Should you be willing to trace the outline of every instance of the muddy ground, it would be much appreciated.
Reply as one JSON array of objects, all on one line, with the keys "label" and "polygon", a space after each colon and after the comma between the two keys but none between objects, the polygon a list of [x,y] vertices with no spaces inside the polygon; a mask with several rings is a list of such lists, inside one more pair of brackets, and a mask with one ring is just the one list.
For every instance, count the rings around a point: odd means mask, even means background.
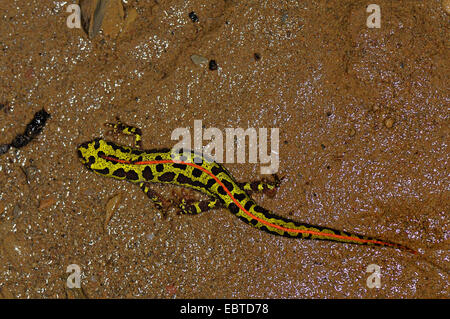
[{"label": "muddy ground", "polygon": [[[449,17],[440,1],[235,1],[147,1],[129,0],[124,11],[136,9],[137,17],[122,33],[89,38],[82,29],[68,29],[66,8],[72,1],[0,1],[0,144],[8,143],[23,130],[35,112],[43,108],[52,115],[42,133],[26,147],[11,150],[0,157],[0,292],[2,297],[27,298],[67,298],[75,295],[66,288],[67,265],[79,264],[84,295],[90,298],[132,297],[165,298],[449,298],[449,173],[448,169],[449,97]],[[416,256],[400,250],[315,241],[301,241],[273,236],[250,227],[222,208],[196,216],[161,215],[136,185],[95,175],[83,167],[76,156],[77,144],[106,134],[103,124],[117,117],[142,129],[144,148],[172,147],[171,132],[178,127],[192,128],[195,120],[224,131],[226,127],[280,128],[279,175],[285,178],[275,197],[256,195],[257,202],[280,215],[300,221],[351,231],[405,244],[421,252]],[[259,164],[224,164],[239,181],[261,179]],[[381,28],[368,29],[366,6],[375,2],[381,7]],[[381,288],[368,288],[366,268],[372,263],[381,266]],[[107,202],[119,193],[122,198],[104,227]],[[192,54],[217,62],[217,70],[191,62]],[[173,196],[174,189],[162,187],[163,196]],[[118,142],[131,145],[133,140],[120,137]],[[188,16],[194,10],[199,21],[195,22]]]}]

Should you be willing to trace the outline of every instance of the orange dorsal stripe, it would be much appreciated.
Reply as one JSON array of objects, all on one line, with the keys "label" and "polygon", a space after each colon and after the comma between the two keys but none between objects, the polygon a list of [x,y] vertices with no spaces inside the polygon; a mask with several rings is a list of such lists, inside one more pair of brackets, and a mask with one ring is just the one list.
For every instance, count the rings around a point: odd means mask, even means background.
[{"label": "orange dorsal stripe", "polygon": [[312,235],[321,236],[345,240],[362,243],[369,243],[382,245],[405,249],[413,254],[417,254],[417,252],[401,245],[372,239],[361,239],[343,235],[324,233],[325,232],[306,230],[288,228],[271,223],[254,215],[245,209],[234,197],[225,185],[221,182],[219,178],[203,167],[194,163],[171,160],[166,160],[144,161],[135,162],[113,158],[105,156],[102,158],[124,164],[137,165],[145,165],[168,164],[178,163],[188,165],[199,169],[214,179],[225,190],[227,194],[238,207],[240,209],[247,215],[265,225],[271,227],[288,232],[295,233],[304,233]]}]

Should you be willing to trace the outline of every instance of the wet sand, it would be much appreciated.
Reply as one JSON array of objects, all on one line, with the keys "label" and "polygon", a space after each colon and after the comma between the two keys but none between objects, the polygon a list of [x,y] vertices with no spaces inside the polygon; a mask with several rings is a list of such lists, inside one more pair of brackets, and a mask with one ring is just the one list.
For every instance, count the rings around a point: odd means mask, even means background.
[{"label": "wet sand", "polygon": [[[366,1],[217,1],[214,5],[196,1],[129,1],[124,9],[135,8],[139,14],[129,29],[114,39],[101,34],[92,40],[81,30],[66,27],[66,1],[3,1],[0,5],[0,133],[0,145],[11,141],[43,106],[51,116],[42,133],[26,147],[0,155],[0,296],[8,298],[64,298],[74,296],[66,287],[66,267],[72,263],[81,266],[83,293],[90,298],[132,297],[163,298],[449,298],[449,199],[448,145],[449,58],[448,49],[449,18],[440,1],[380,1],[382,22],[380,30],[366,28]],[[280,128],[280,176],[286,177],[275,197],[254,196],[258,203],[280,215],[311,224],[323,225],[398,242],[419,250],[424,258],[393,249],[281,238],[253,229],[222,208],[196,216],[161,215],[141,190],[130,183],[104,178],[85,169],[77,158],[76,147],[81,143],[106,134],[103,124],[117,117],[142,129],[144,149],[172,147],[171,133],[176,127],[193,127],[194,120],[202,120],[205,127]],[[259,164],[224,164],[239,181],[261,179]],[[381,288],[368,289],[366,267],[372,263],[381,266]],[[209,70],[208,65],[195,65],[190,58],[195,54],[217,62],[218,70]],[[105,228],[106,205],[118,193],[122,197]],[[173,188],[160,187],[163,196],[172,196]],[[188,15],[193,10],[200,21],[194,23]],[[120,137],[118,141],[132,146],[132,140]]]}]

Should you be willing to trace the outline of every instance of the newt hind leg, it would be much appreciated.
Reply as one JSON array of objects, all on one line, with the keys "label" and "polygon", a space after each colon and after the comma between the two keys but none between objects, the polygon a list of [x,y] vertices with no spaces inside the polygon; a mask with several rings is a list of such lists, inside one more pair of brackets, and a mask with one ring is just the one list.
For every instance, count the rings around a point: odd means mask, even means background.
[{"label": "newt hind leg", "polygon": [[218,199],[212,198],[208,200],[197,201],[189,199],[187,200],[183,198],[178,205],[172,200],[165,199],[165,198],[151,188],[151,183],[141,182],[139,186],[147,196],[154,204],[156,208],[162,212],[164,216],[165,216],[170,208],[177,206],[179,215],[186,214],[193,215],[210,210],[214,208],[222,207],[222,202]]},{"label": "newt hind leg", "polygon": [[206,200],[194,202],[186,201],[184,198],[178,206],[180,210],[179,214],[191,214],[189,215],[199,214],[206,211],[210,210],[214,208],[217,208],[222,206],[222,204],[219,199],[211,198],[210,200]]},{"label": "newt hind leg", "polygon": [[142,182],[138,184],[140,185],[139,186],[147,196],[150,200],[151,199],[154,204],[158,210],[162,211],[165,213],[168,208],[172,205],[172,203],[169,199],[168,201],[155,191],[151,189],[151,187],[149,183]]},{"label": "newt hind leg", "polygon": [[269,181],[265,179],[258,181],[248,182],[244,182],[238,183],[238,187],[239,186],[250,195],[254,192],[261,192],[270,196],[273,196],[281,184],[282,179],[279,178],[277,174],[273,174],[273,181]]}]

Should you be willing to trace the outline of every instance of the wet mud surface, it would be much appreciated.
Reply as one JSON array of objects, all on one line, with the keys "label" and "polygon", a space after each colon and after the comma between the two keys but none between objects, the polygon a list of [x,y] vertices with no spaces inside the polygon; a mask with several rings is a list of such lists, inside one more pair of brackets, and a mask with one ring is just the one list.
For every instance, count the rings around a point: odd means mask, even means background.
[{"label": "wet mud surface", "polygon": [[[68,1],[4,1],[0,5],[0,144],[9,143],[43,107],[51,115],[41,133],[25,147],[11,150],[0,156],[0,296],[7,298],[61,298],[81,296],[66,290],[67,267],[72,264],[80,265],[83,293],[90,298],[130,297],[169,298],[449,298],[449,181],[448,158],[449,113],[448,52],[449,17],[441,1],[377,1],[381,8],[381,29],[369,29],[366,25],[366,1],[213,1],[128,1],[124,11],[137,13],[131,20],[124,17],[91,40],[83,30],[66,27]],[[106,134],[103,124],[117,117],[142,129],[144,149],[172,147],[171,133],[177,127],[193,127],[195,120],[202,120],[204,127],[280,128],[280,175],[285,177],[275,197],[255,196],[258,203],[280,215],[300,221],[351,231],[405,244],[420,251],[421,257],[393,249],[281,238],[253,229],[222,208],[196,216],[161,215],[137,185],[101,177],[83,168],[75,153],[78,144]],[[261,179],[260,167],[256,164],[225,164],[238,181]],[[366,268],[372,263],[381,266],[381,288],[368,289]],[[180,191],[169,187],[159,188],[166,197]],[[116,140],[132,146],[132,140],[121,137]],[[195,12],[198,22],[188,13]]]}]

